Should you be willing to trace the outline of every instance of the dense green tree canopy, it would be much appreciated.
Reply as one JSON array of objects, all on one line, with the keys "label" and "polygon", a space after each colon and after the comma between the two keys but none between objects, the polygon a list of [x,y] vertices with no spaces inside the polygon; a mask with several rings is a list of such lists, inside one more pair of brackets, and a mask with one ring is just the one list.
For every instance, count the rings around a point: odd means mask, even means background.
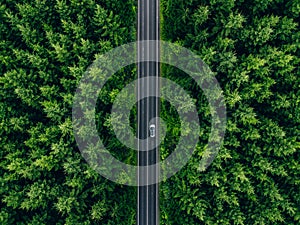
[{"label": "dense green tree canopy", "polygon": [[[162,1],[163,27],[162,34],[164,39],[185,46],[201,56],[214,72],[224,92],[227,108],[227,129],[223,147],[211,166],[203,173],[197,172],[197,164],[201,156],[201,151],[205,146],[205,142],[199,144],[199,154],[176,176],[162,185],[162,224],[298,224],[300,219],[300,177],[299,152],[300,104],[299,36],[300,38],[299,25],[300,1],[236,1],[232,0],[194,1],[176,1]],[[198,109],[203,125],[203,140],[207,137],[209,123],[206,114],[206,101],[196,87],[183,80],[185,75],[173,68],[166,67],[163,76],[174,77],[193,94],[199,102]]]},{"label": "dense green tree canopy", "polygon": [[[71,119],[73,95],[77,84],[83,73],[96,57],[114,47],[135,40],[135,2],[131,1],[124,2],[112,0],[106,1],[83,0],[61,1],[35,0],[37,1],[10,1],[2,2],[0,6],[0,66],[0,87],[1,108],[0,112],[1,136],[0,140],[1,152],[0,224],[133,224],[135,220],[135,198],[136,192],[134,188],[122,187],[106,180],[91,169],[84,160],[77,149],[73,135]],[[118,74],[118,82],[109,82],[116,90],[125,80],[135,76],[129,71]],[[102,93],[102,102],[111,101],[109,95]],[[107,92],[111,89],[108,85]]]},{"label": "dense green tree canopy", "polygon": [[[184,46],[198,54],[211,68],[223,89],[227,108],[227,127],[224,144],[211,166],[205,171],[199,171],[199,162],[205,150],[210,129],[210,114],[207,101],[201,90],[186,74],[171,66],[162,65],[162,76],[174,80],[189,92],[195,100],[200,117],[201,131],[196,151],[189,163],[175,176],[160,185],[161,224],[300,224],[300,142],[299,138],[300,122],[300,70],[299,45],[300,35],[299,26],[300,2],[296,0],[161,0],[162,30],[162,39]],[[18,1],[7,0],[0,3],[0,219],[0,224],[136,224],[136,188],[118,185],[102,177],[89,167],[79,152],[74,139],[71,117],[74,92],[83,73],[98,56],[115,47],[136,40],[136,1],[106,0],[50,0]],[[114,156],[128,163],[135,163],[136,155],[117,141],[110,124],[110,109],[117,92],[136,77],[136,68],[129,65],[109,80],[100,94],[96,117],[99,134]],[[161,147],[161,159],[165,158],[176,146],[181,130],[175,108],[163,100],[161,108],[161,116],[167,123],[167,135]],[[133,108],[131,119],[132,125],[135,121]]]}]

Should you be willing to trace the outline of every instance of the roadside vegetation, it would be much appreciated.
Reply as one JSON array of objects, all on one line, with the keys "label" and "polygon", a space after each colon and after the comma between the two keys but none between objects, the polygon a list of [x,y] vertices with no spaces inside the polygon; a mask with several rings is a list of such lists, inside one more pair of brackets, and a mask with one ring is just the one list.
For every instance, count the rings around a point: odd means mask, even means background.
[{"label": "roadside vegetation", "polygon": [[[199,171],[199,162],[206,146],[210,129],[210,115],[207,102],[201,90],[186,74],[171,66],[162,65],[162,75],[177,82],[195,99],[200,118],[201,130],[197,150],[188,164],[180,172],[160,185],[160,211],[161,225],[229,224],[300,224],[300,218],[300,67],[299,47],[300,33],[299,29],[300,1],[287,0],[161,0],[161,39],[186,47],[199,55],[215,74],[224,92],[227,109],[227,128],[224,144],[217,157],[205,172]],[[97,57],[115,47],[136,40],[136,1],[106,0],[48,0],[18,1],[9,0],[0,2],[0,204],[0,224],[6,225],[23,224],[87,224],[127,225],[136,223],[136,188],[119,185],[107,180],[91,169],[80,154],[74,139],[71,117],[74,92],[83,73]],[[136,153],[127,149],[116,139],[109,123],[111,106],[116,95],[122,88],[136,77],[135,66],[128,66],[111,78],[100,93],[96,117],[98,122],[97,127],[106,147],[119,159],[128,163],[135,163]],[[168,126],[166,138],[161,147],[161,157],[164,158],[174,150],[180,134],[179,119],[175,109],[164,101],[161,107],[161,116]],[[133,127],[135,123],[134,108],[130,119]]]}]

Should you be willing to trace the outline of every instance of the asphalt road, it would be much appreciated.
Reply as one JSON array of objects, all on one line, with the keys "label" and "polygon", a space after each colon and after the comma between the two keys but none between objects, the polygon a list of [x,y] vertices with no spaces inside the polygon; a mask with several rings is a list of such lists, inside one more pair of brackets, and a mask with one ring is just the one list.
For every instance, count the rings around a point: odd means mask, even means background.
[{"label": "asphalt road", "polygon": [[[138,137],[142,139],[148,138],[148,142],[143,146],[137,147],[140,149],[145,149],[148,151],[138,152],[138,166],[144,166],[154,164],[159,161],[159,149],[157,148],[149,151],[150,142],[158,142],[158,124],[155,124],[155,137],[150,137],[149,131],[150,121],[153,118],[159,116],[159,102],[157,98],[152,97],[146,98],[138,102],[137,118],[138,126]],[[137,218],[137,225],[159,225],[159,203],[158,184],[151,184],[153,185],[138,186]],[[138,0],[138,27],[137,38],[139,41],[146,40],[159,40],[159,0]],[[155,62],[142,62],[138,64],[138,77],[141,78],[151,76],[158,77],[151,82],[140,82],[137,88],[139,96],[143,92],[149,93],[149,89],[158,93],[159,89],[159,74],[160,72],[159,63]],[[139,45],[137,49],[138,50],[137,57],[142,58],[150,54],[155,54],[155,58],[159,58],[159,46],[150,49],[150,46]],[[151,177],[155,177],[156,181],[158,178],[158,172],[155,168],[154,170],[147,170],[145,174],[138,174],[138,179],[139,183],[146,183]]]}]

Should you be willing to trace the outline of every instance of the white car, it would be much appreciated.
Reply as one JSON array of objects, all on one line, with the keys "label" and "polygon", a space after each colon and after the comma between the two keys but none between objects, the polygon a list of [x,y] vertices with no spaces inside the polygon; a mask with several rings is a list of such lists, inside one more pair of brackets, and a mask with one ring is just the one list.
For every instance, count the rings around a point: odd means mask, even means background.
[{"label": "white car", "polygon": [[150,137],[155,137],[155,125],[153,124],[151,124],[149,128],[150,133]]}]

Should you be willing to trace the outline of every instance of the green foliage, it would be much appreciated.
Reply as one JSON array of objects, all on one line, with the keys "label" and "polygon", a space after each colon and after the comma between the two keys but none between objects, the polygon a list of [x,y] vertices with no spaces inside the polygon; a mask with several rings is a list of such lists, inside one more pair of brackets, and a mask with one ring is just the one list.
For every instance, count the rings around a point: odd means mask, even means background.
[{"label": "green foliage", "polygon": [[[194,51],[210,66],[221,85],[226,99],[228,121],[224,144],[217,157],[206,171],[200,171],[199,162],[207,147],[211,118],[207,101],[200,88],[187,75],[175,68],[163,64],[163,76],[175,81],[195,99],[200,121],[199,142],[194,155],[187,165],[173,177],[160,186],[161,224],[300,224],[300,173],[299,136],[300,120],[299,19],[300,1],[264,0],[186,0],[161,0],[162,20],[162,39],[182,45]],[[136,40],[136,1],[104,0],[50,0],[16,1],[8,0],[0,3],[0,184],[0,224],[135,224],[136,206],[136,189],[115,184],[98,175],[83,159],[75,143],[71,118],[73,97],[80,78],[89,65],[102,54],[115,47]],[[136,76],[136,69],[129,65],[110,78],[99,95],[96,114],[98,132],[105,145],[115,157],[127,163],[136,163],[136,153],[126,148],[116,139],[111,127],[110,108],[120,90]],[[161,116],[166,122],[167,128],[166,137],[161,146],[161,158],[165,159],[174,149],[181,134],[179,117],[174,107],[164,100],[161,105]],[[182,105],[183,110],[191,105]],[[132,128],[136,119],[131,119]],[[130,114],[135,115],[135,107]]]},{"label": "green foliage", "polygon": [[[133,11],[134,1],[128,1],[120,4],[115,1],[73,0],[69,1],[63,0],[52,1],[40,0],[33,1],[5,1],[0,4],[0,100],[0,142],[1,150],[0,175],[1,179],[0,196],[0,224],[125,224],[129,224],[128,215],[135,214],[135,202],[136,190],[132,188],[127,188],[111,183],[92,170],[83,159],[76,146],[71,119],[73,97],[77,84],[83,73],[98,55],[104,53],[114,47],[134,40],[135,15]],[[121,89],[125,80],[135,75],[130,68],[119,73],[119,82],[115,88]],[[109,113],[109,100],[104,109],[104,115]],[[107,92],[111,87],[105,87]],[[105,98],[100,96],[100,101]]]},{"label": "green foliage", "polygon": [[[299,224],[300,191],[299,180],[300,170],[299,159],[299,130],[300,126],[299,109],[300,84],[299,57],[299,14],[295,13],[299,7],[299,1],[225,1],[221,0],[207,1],[170,1],[162,0],[163,18],[162,36],[166,40],[175,42],[194,51],[206,62],[215,73],[226,98],[228,123],[224,144],[217,157],[206,171],[198,172],[199,162],[204,152],[210,125],[209,118],[205,112],[207,104],[203,95],[182,72],[164,65],[163,75],[180,83],[196,100],[202,131],[195,155],[185,168],[161,186],[161,224]],[[167,153],[167,149],[161,148],[163,155]],[[162,113],[169,113],[163,106]]]}]

